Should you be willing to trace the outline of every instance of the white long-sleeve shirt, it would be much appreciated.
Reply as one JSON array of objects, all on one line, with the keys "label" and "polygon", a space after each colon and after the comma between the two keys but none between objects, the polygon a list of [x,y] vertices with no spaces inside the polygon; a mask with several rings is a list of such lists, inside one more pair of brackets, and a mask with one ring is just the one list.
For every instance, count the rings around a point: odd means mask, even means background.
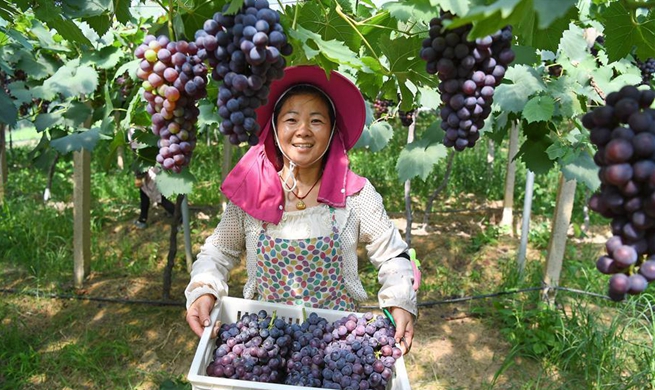
[{"label": "white long-sleeve shirt", "polygon": [[[368,299],[359,277],[357,247],[359,242],[365,243],[369,260],[378,271],[378,281],[381,286],[378,297],[380,308],[399,306],[417,316],[416,294],[412,287],[413,281],[413,270],[409,260],[398,256],[407,250],[407,245],[385,211],[381,197],[369,181],[358,194],[347,197],[346,208],[334,208],[337,225],[339,229],[343,260],[342,271],[348,293],[357,301]],[[190,284],[186,287],[187,308],[201,295],[209,293],[219,298],[227,295],[230,270],[239,264],[245,251],[246,267],[248,278],[243,289],[243,298],[254,299],[256,295],[257,243],[264,222],[249,215],[232,203],[228,203],[221,220],[211,236],[207,238],[192,267]],[[271,236],[286,239],[303,239],[329,235],[332,228],[329,206],[322,204],[305,210],[285,212],[279,224],[268,224],[266,231]]]}]

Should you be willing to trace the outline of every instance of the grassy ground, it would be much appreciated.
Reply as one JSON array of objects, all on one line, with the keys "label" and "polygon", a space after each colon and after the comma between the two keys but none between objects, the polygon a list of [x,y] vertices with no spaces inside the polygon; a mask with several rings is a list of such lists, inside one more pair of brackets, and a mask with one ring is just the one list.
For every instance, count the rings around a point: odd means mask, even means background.
[{"label": "grassy ground", "polygon": [[[153,209],[148,229],[137,230],[132,223],[138,213],[138,195],[129,169],[101,169],[102,159],[94,159],[92,199],[92,271],[81,290],[72,287],[72,253],[71,164],[65,157],[59,163],[53,186],[53,199],[44,205],[41,195],[46,182],[45,173],[30,162],[27,150],[12,150],[6,200],[0,211],[0,287],[4,290],[0,306],[0,389],[190,389],[185,378],[198,342],[184,322],[183,290],[188,280],[182,246],[178,247],[169,302],[162,299],[163,271],[168,253],[169,221],[162,209]],[[649,295],[636,297],[625,304],[610,303],[599,297],[559,290],[555,306],[544,306],[538,292],[493,295],[497,292],[540,286],[550,227],[547,213],[536,213],[533,219],[525,275],[516,274],[517,238],[498,228],[502,207],[492,194],[501,192],[486,183],[456,179],[437,204],[428,229],[414,231],[412,243],[424,265],[424,284],[418,296],[422,306],[414,349],[405,359],[413,389],[653,389],[653,334]],[[191,234],[194,254],[220,218],[217,170],[219,145],[198,147],[196,171],[199,183],[189,200],[192,214]],[[570,234],[560,285],[602,295],[607,281],[594,270],[594,261],[602,249],[608,228],[598,223],[585,234]],[[398,199],[403,187],[378,171],[375,179],[400,229],[406,226]],[[486,168],[480,163],[485,154],[460,156],[454,174],[479,177]],[[361,254],[361,275],[372,298],[377,288],[374,272]],[[544,193],[535,203],[535,210],[550,210],[552,199],[545,190],[550,183],[544,178],[537,187]],[[245,275],[242,267],[232,274],[230,295],[239,296]],[[415,199],[419,208],[431,188],[423,183],[426,189]],[[352,164],[362,166],[365,154],[355,154]],[[369,156],[368,170],[373,160],[384,156]],[[373,298],[364,305],[375,305]]]}]

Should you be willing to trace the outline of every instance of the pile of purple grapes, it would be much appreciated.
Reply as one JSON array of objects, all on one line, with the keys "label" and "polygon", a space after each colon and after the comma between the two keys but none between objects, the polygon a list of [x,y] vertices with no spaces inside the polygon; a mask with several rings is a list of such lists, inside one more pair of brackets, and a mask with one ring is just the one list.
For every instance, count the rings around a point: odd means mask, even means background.
[{"label": "pile of purple grapes", "polygon": [[444,22],[452,18],[451,13],[442,13],[440,17],[433,18],[430,22],[429,37],[423,41],[420,57],[426,62],[426,73],[437,74],[440,81],[438,87],[441,94],[442,104],[440,110],[442,120],[441,127],[445,132],[444,145],[460,151],[473,147],[480,136],[479,130],[484,126],[484,121],[490,114],[495,89],[502,81],[508,66],[515,58],[515,54],[510,48],[513,37],[511,26],[507,26],[491,35],[479,38],[472,42],[467,39],[473,25],[466,25],[450,30],[446,29]]},{"label": "pile of purple grapes", "polygon": [[203,57],[212,69],[211,75],[214,80],[221,82],[217,99],[218,113],[222,119],[219,130],[224,135],[229,137],[229,142],[236,145],[246,141],[251,145],[257,144],[260,127],[256,120],[255,109],[267,102],[271,82],[282,77],[286,62],[283,55],[290,55],[294,49],[288,42],[277,11],[270,9],[268,0],[245,0],[243,7],[234,15],[225,15],[229,4],[220,12],[215,13],[212,19],[205,21],[203,29],[196,32],[195,42],[201,51]]},{"label": "pile of purple grapes", "polygon": [[141,62],[136,75],[143,80],[143,97],[148,103],[146,110],[151,115],[152,132],[161,138],[158,142],[159,152],[155,160],[165,169],[178,173],[189,163],[197,141],[195,127],[199,114],[196,102],[207,95],[206,88],[208,71],[198,54],[196,43],[183,41],[170,41],[169,37],[148,35],[142,44],[135,49],[135,55]]},{"label": "pile of purple grapes", "polygon": [[590,130],[590,141],[598,147],[593,159],[599,168],[600,188],[589,200],[589,207],[604,217],[611,219],[612,237],[606,241],[606,253],[597,260],[597,269],[603,273],[612,275],[609,281],[609,297],[616,301],[621,301],[629,294],[638,294],[644,291],[649,283],[655,279],[655,110],[650,107],[655,97],[653,90],[640,90],[633,86],[626,86],[607,95],[605,105],[598,107],[581,117],[583,126]]},{"label": "pile of purple grapes", "polygon": [[313,312],[302,324],[290,323],[275,316],[275,311],[271,317],[264,309],[256,313],[244,314],[237,323],[221,324],[213,358],[206,370],[208,376],[309,387],[357,390],[384,390],[392,377],[394,364],[403,354],[394,341],[395,328],[386,317],[368,312],[360,316],[350,314],[336,321],[331,322]]}]

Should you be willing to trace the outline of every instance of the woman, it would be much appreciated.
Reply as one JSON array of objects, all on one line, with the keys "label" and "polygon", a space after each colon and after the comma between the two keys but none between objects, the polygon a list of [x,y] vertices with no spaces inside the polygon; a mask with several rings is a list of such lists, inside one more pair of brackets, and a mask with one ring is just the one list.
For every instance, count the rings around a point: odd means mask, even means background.
[{"label": "woman", "polygon": [[355,302],[368,298],[357,273],[357,242],[365,242],[369,259],[376,268],[381,286],[378,295],[380,307],[388,309],[397,325],[396,338],[405,354],[411,348],[414,321],[417,313],[416,294],[413,288],[414,272],[407,253],[407,246],[386,213],[380,196],[369,181],[351,172],[346,152],[353,147],[362,133],[365,120],[365,102],[357,87],[345,77],[333,71],[328,79],[324,70],[314,66],[286,67],[284,77],[271,85],[268,103],[257,110],[257,117],[262,130],[259,144],[251,148],[230,173],[221,188],[230,201],[217,228],[204,244],[192,269],[190,282],[185,292],[187,299],[187,322],[199,337],[206,326],[210,326],[209,315],[218,298],[227,295],[229,273],[245,253],[248,278],[243,290],[244,298],[304,305],[328,309],[355,311]]}]

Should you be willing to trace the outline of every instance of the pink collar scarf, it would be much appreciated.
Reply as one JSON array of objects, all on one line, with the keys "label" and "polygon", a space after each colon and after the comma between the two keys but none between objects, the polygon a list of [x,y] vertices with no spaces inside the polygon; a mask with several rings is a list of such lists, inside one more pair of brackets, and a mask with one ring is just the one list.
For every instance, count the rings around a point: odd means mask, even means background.
[{"label": "pink collar scarf", "polygon": [[[254,218],[278,225],[284,211],[284,194],[278,174],[279,168],[272,162],[276,160],[276,148],[271,131],[270,121],[263,130],[261,136],[260,143],[250,148],[230,172],[223,183],[221,189],[228,199]],[[366,182],[365,178],[356,174],[349,169],[349,161],[342,137],[337,129],[327,154],[323,177],[329,179],[322,181],[319,191],[318,201],[331,206],[341,208],[345,207],[347,197],[361,191]]]}]

